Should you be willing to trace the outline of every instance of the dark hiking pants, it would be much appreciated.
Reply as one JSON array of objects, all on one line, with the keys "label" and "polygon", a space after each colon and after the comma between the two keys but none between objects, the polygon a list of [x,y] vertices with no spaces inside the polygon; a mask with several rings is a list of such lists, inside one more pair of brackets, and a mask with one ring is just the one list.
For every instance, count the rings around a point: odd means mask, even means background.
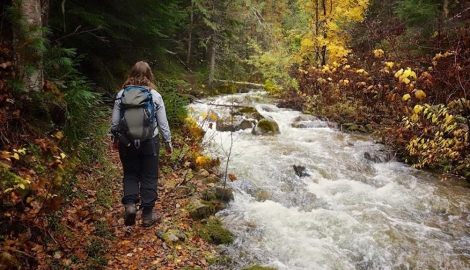
[{"label": "dark hiking pants", "polygon": [[155,138],[141,142],[141,146],[137,150],[133,144],[127,147],[121,143],[119,146],[119,152],[121,163],[122,161],[124,175],[123,179],[124,189],[124,195],[122,199],[122,204],[138,203],[140,199],[144,215],[151,213],[157,199],[158,171],[158,162],[159,144],[158,135]]}]

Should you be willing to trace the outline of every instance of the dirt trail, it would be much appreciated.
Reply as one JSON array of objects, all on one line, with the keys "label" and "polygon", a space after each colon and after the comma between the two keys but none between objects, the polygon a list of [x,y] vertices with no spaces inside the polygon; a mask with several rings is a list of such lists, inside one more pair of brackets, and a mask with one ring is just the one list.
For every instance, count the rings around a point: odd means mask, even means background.
[{"label": "dirt trail", "polygon": [[[109,215],[113,229],[114,244],[110,245],[107,256],[108,264],[106,269],[151,269],[168,270],[179,269],[185,266],[208,268],[207,257],[214,257],[216,253],[213,246],[207,243],[194,233],[195,222],[189,218],[185,208],[189,199],[177,194],[175,189],[164,184],[170,180],[174,183],[180,183],[183,177],[175,173],[164,175],[160,172],[159,188],[158,192],[159,198],[155,207],[163,216],[162,221],[149,228],[144,228],[141,224],[141,211],[137,214],[136,225],[128,229],[124,226],[123,213],[123,207],[120,201],[122,190],[121,179],[116,179],[113,188],[113,193],[116,197]],[[179,232],[180,241],[172,242],[165,242],[156,235],[170,231],[175,231]],[[117,151],[113,150],[109,153],[110,158],[122,173],[122,169]]]}]

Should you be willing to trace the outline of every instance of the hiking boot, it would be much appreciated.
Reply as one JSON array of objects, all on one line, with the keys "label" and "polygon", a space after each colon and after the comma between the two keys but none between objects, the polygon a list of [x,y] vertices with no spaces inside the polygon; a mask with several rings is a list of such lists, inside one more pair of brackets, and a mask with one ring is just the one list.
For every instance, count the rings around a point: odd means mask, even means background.
[{"label": "hiking boot", "polygon": [[136,216],[137,208],[135,204],[127,204],[123,207],[125,207],[125,212],[124,223],[126,226],[130,226],[135,225],[135,220]]},{"label": "hiking boot", "polygon": [[145,227],[149,227],[156,223],[157,222],[161,220],[161,215],[157,212],[153,212],[149,214],[142,217],[142,226]]}]

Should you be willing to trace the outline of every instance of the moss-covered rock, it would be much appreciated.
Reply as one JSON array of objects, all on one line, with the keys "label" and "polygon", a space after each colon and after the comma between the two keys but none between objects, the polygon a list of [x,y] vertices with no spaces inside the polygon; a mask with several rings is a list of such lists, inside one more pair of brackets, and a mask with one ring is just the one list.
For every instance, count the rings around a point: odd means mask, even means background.
[{"label": "moss-covered rock", "polygon": [[207,220],[206,224],[199,225],[196,230],[199,236],[206,241],[210,243],[217,244],[229,244],[233,242],[233,236],[230,231],[223,227],[222,223],[219,219],[215,217],[211,217],[211,218]]},{"label": "moss-covered rock", "polygon": [[178,229],[170,229],[166,230],[157,230],[155,233],[156,236],[167,243],[174,243],[181,242],[185,241],[186,237],[186,236],[183,232]]},{"label": "moss-covered rock", "polygon": [[341,126],[342,130],[346,132],[358,132],[360,128],[359,125],[358,125],[354,123],[343,123]]},{"label": "moss-covered rock", "polygon": [[222,202],[227,203],[232,200],[234,199],[233,189],[229,188],[217,187],[216,186],[214,192],[216,196],[216,199]]},{"label": "moss-covered rock", "polygon": [[252,134],[257,135],[267,135],[267,134],[271,135],[276,134],[280,134],[280,130],[278,125],[274,120],[266,118],[259,121],[256,126],[252,131]]},{"label": "moss-covered rock", "polygon": [[194,220],[201,220],[209,217],[215,214],[216,212],[215,206],[213,203],[193,198],[190,202],[187,207],[189,214],[190,217]]},{"label": "moss-covered rock", "polygon": [[246,117],[244,118],[250,118],[258,120],[264,119],[264,116],[259,113],[255,107],[244,107],[234,112],[233,115],[242,115]]}]

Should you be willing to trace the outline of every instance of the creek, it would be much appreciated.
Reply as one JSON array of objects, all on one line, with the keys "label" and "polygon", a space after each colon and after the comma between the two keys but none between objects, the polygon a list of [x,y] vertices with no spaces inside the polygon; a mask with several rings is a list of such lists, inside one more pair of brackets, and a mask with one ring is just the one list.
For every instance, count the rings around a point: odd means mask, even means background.
[{"label": "creek", "polygon": [[[234,199],[225,210],[217,213],[223,223],[235,236],[234,243],[226,247],[226,253],[233,258],[233,269],[241,269],[255,264],[272,267],[280,270],[337,269],[470,269],[470,204],[469,189],[463,179],[449,177],[444,182],[441,175],[415,169],[394,160],[382,145],[374,141],[370,136],[344,133],[319,120],[310,122],[307,128],[293,128],[292,123],[302,112],[276,107],[265,92],[252,92],[215,97],[191,104],[193,116],[206,131],[204,141],[205,153],[213,158],[219,157],[222,162],[221,171],[225,171],[226,162],[229,157],[228,173],[237,176],[235,181],[227,180],[227,185],[234,189]],[[221,132],[215,130],[215,123],[208,121],[206,115],[228,116],[228,107],[210,104],[243,105],[254,106],[263,116],[273,118],[280,126],[280,134],[272,136],[255,136],[248,130]],[[300,177],[294,173],[293,165],[304,166],[309,175]],[[370,156],[378,157],[371,162]]]}]

